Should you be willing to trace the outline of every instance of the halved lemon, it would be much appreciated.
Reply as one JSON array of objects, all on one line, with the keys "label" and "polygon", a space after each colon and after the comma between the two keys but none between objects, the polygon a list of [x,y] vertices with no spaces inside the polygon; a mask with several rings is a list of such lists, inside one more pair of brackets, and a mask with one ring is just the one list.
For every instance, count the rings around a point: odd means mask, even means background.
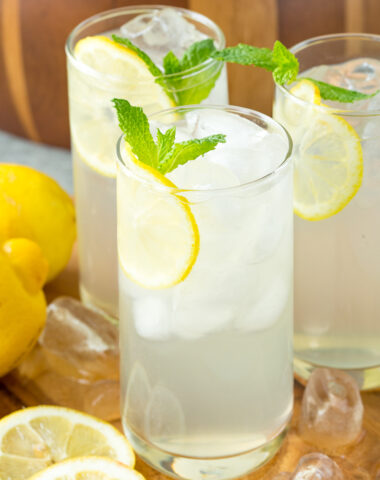
[{"label": "halved lemon", "polygon": [[127,439],[116,429],[111,425],[86,414],[62,407],[46,406],[39,406],[20,410],[1,419],[0,424],[0,478],[10,480],[23,480],[53,464],[69,458],[92,455],[109,457],[130,467],[134,466],[135,458],[134,453]]},{"label": "halved lemon", "polygon": [[29,480],[146,480],[140,473],[114,460],[102,457],[78,457],[80,458],[70,459],[54,465],[32,476]]},{"label": "halved lemon", "polygon": [[[69,84],[70,108],[70,119],[73,147],[78,153],[82,160],[99,173],[105,176],[112,177],[116,175],[115,147],[117,139],[120,134],[116,113],[111,102],[113,97],[126,98],[131,104],[141,106],[147,114],[175,106],[173,101],[169,97],[161,86],[155,82],[155,78],[150,72],[144,61],[133,51],[104,36],[94,36],[81,39],[76,45],[74,51],[75,58],[92,70],[88,71],[70,67]],[[93,75],[94,71],[99,76]]]},{"label": "halved lemon", "polygon": [[275,117],[288,129],[293,141],[294,175],[294,210],[297,215],[305,219],[314,221],[328,218],[342,210],[350,201],[360,188],[363,174],[363,155],[359,136],[351,125],[327,106],[321,105],[321,99],[318,87],[308,80],[301,80],[291,89],[291,93],[306,102],[297,103],[294,99],[287,97],[274,108]]},{"label": "halved lemon", "polygon": [[126,276],[141,286],[151,289],[161,289],[173,286],[185,279],[190,272],[197,258],[199,250],[199,231],[193,214],[186,198],[176,192],[177,186],[153,168],[139,161],[127,146],[129,160],[128,165],[129,171],[122,171],[118,178],[117,196],[118,212],[118,245],[119,261]]}]

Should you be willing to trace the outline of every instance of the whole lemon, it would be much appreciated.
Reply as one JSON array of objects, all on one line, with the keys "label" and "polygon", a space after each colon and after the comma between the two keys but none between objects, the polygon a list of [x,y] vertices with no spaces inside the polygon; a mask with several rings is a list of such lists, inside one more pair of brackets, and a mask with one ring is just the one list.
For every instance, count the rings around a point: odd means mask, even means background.
[{"label": "whole lemon", "polygon": [[59,272],[63,270],[69,260],[76,235],[74,204],[68,194],[52,179],[46,175],[29,167],[10,164],[0,164],[0,244],[9,239],[17,237],[29,238],[39,245],[49,265],[47,281],[53,279]]},{"label": "whole lemon", "polygon": [[42,288],[47,276],[48,265],[39,246],[28,239],[13,239],[4,243],[0,249],[0,376],[4,375],[19,364],[30,351],[36,342],[44,326],[46,318],[46,303]]}]

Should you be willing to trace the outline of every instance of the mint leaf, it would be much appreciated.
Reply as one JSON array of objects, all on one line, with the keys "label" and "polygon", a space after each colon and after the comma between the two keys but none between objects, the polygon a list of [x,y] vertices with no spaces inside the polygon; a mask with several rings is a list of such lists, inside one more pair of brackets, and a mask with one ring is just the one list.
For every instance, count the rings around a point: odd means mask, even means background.
[{"label": "mint leaf", "polygon": [[[171,92],[177,105],[182,105],[197,104],[208,97],[215,84],[215,83],[221,72],[222,67],[219,63],[211,64],[206,68],[198,71],[195,69],[209,59],[216,50],[213,39],[205,39],[191,45],[185,52],[182,59],[178,59],[171,51],[163,59],[164,74],[169,76],[165,78],[165,85],[167,90]],[[187,70],[195,68],[191,75],[186,74]]]},{"label": "mint leaf", "polygon": [[176,130],[175,126],[169,129],[163,134],[158,128],[157,133],[158,160],[159,165],[162,163],[166,163],[168,158],[170,155],[174,145]]},{"label": "mint leaf", "polygon": [[125,135],[125,139],[130,145],[134,154],[138,157],[139,160],[153,167],[157,164],[158,150],[150,131],[148,120],[141,107],[132,106],[127,100],[114,98],[112,101],[116,109],[120,128]]},{"label": "mint leaf", "polygon": [[210,58],[212,53],[216,50],[213,39],[208,38],[194,43],[186,50],[180,62],[181,67],[182,71],[190,69],[201,64]]},{"label": "mint leaf", "polygon": [[272,72],[274,79],[278,84],[282,85],[286,83],[290,83],[296,79],[299,67],[298,61],[294,55],[280,42],[276,41],[272,50],[265,48],[260,48],[244,44],[239,44],[234,47],[229,47],[221,51],[217,51],[212,54],[212,57],[218,60],[246,65],[254,65],[265,69]]},{"label": "mint leaf", "polygon": [[169,155],[165,160],[160,163],[160,169],[161,173],[165,174],[186,163],[191,160],[193,160],[206,153],[212,150],[214,150],[218,143],[225,143],[226,136],[222,134],[218,134],[198,139],[194,139],[174,144],[174,146]]},{"label": "mint leaf", "polygon": [[363,100],[368,99],[374,96],[380,92],[380,89],[371,94],[365,94],[357,91],[345,89],[345,88],[334,86],[330,84],[307,77],[299,77],[297,80],[307,79],[316,85],[319,89],[321,97],[326,100],[336,101],[346,103],[351,103],[358,100]]},{"label": "mint leaf", "polygon": [[299,69],[299,63],[297,59],[294,54],[289,51],[280,41],[276,41],[273,48],[273,62],[277,65],[273,72],[273,76],[276,83],[280,85],[291,83],[296,80]]},{"label": "mint leaf", "polygon": [[128,48],[137,54],[139,58],[141,58],[147,66],[150,72],[153,76],[157,77],[162,75],[162,71],[161,71],[147,54],[132,43],[129,39],[120,37],[116,35],[112,35],[112,38],[115,42]]},{"label": "mint leaf", "polygon": [[166,55],[163,60],[163,66],[165,73],[170,75],[171,74],[178,73],[181,69],[180,62],[179,60],[172,51],[171,51],[166,54]]},{"label": "mint leaf", "polygon": [[245,44],[239,44],[234,47],[228,47],[220,51],[215,51],[212,55],[213,58],[223,62],[237,63],[243,65],[254,65],[273,72],[277,65],[273,60],[273,55],[271,50],[267,48],[260,48]]},{"label": "mint leaf", "polygon": [[166,132],[157,131],[157,144],[154,140],[151,133],[148,120],[141,107],[132,106],[127,100],[114,98],[112,101],[116,109],[120,127],[125,135],[125,139],[129,144],[133,152],[140,161],[154,168],[164,175],[177,167],[197,158],[207,152],[214,149],[218,143],[225,143],[225,135],[221,134],[213,135],[199,139],[194,139],[183,142],[175,143],[176,127],[169,128]]}]

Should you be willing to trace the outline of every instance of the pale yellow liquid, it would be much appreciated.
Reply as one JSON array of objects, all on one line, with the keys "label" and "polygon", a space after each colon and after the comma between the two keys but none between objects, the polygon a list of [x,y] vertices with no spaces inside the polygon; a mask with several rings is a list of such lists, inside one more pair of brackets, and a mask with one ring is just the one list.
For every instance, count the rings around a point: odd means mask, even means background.
[{"label": "pale yellow liquid", "polygon": [[[342,115],[345,121],[349,122],[360,137],[364,160],[363,182],[358,192],[348,205],[336,215],[320,221],[308,221],[295,216],[295,335],[294,339],[296,372],[305,379],[316,365],[349,370],[358,380],[362,388],[370,388],[380,385],[380,217],[380,115],[353,117]],[[281,92],[277,91],[274,113],[284,98]],[[296,156],[299,148],[296,144],[294,150]],[[302,107],[296,106],[301,111],[302,118]]]}]

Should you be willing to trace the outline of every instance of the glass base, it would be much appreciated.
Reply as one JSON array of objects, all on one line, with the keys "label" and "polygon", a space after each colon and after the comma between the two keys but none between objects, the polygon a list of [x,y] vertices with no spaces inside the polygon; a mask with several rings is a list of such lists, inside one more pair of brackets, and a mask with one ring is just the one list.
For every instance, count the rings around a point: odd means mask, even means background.
[{"label": "glass base", "polygon": [[[360,390],[371,390],[380,389],[380,365],[367,368],[356,368],[354,369],[350,368],[340,369],[345,371],[353,377],[358,383]],[[336,366],[320,365],[305,360],[295,356],[294,359],[294,374],[296,378],[301,384],[306,385],[308,379],[315,368],[340,368]]]},{"label": "glass base", "polygon": [[96,301],[87,291],[81,283],[79,287],[80,293],[80,297],[83,304],[92,309],[100,313],[106,317],[110,322],[114,324],[118,324],[118,318],[115,312],[111,312],[110,309]]},{"label": "glass base", "polygon": [[252,450],[239,454],[231,456],[212,458],[197,458],[187,457],[169,453],[147,442],[124,425],[124,431],[127,437],[130,441],[136,453],[148,464],[155,469],[171,477],[178,479],[205,479],[226,480],[235,478],[246,474],[261,467],[271,459],[278,451],[287,433],[288,426],[285,426],[283,430],[266,444]]}]

